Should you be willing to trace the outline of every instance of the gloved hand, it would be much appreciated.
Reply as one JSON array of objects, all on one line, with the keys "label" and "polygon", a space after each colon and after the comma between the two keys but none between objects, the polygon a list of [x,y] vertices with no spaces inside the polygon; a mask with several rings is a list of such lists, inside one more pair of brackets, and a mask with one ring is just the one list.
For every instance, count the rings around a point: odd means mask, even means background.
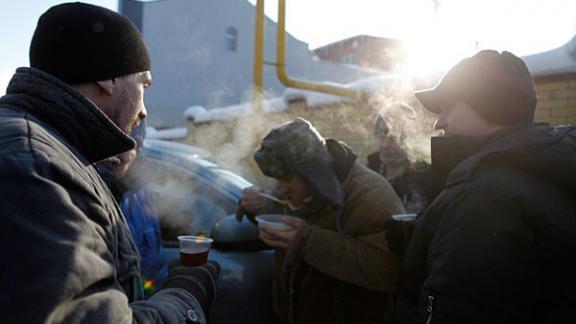
[{"label": "gloved hand", "polygon": [[220,271],[220,265],[214,261],[209,261],[200,266],[194,267],[183,266],[178,259],[171,263],[168,277],[163,284],[163,288],[182,288],[189,292],[197,299],[201,306],[204,314],[208,314],[213,303],[217,288],[218,275]]}]

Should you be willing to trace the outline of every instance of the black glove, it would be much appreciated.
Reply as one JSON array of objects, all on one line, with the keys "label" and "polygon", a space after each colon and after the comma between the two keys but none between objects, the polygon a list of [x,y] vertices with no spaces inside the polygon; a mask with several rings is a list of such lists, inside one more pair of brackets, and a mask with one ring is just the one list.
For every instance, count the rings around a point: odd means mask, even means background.
[{"label": "black glove", "polygon": [[256,225],[257,225],[255,218],[256,215],[247,211],[244,207],[243,208],[239,202],[237,203],[235,214],[236,220],[240,223],[245,215],[249,221]]},{"label": "black glove", "polygon": [[216,293],[218,276],[220,270],[220,265],[214,261],[209,261],[200,266],[194,267],[182,266],[179,260],[171,263],[168,277],[163,284],[163,288],[182,288],[189,292],[197,299],[201,306],[204,314],[208,315]]}]

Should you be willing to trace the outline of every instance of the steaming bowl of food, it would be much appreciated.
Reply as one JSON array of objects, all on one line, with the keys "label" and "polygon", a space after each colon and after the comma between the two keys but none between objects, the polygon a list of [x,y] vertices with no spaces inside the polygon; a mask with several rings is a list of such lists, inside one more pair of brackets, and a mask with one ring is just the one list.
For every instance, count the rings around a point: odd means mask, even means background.
[{"label": "steaming bowl of food", "polygon": [[256,221],[260,224],[263,224],[268,226],[276,230],[282,231],[286,231],[293,230],[294,228],[282,222],[282,217],[283,219],[284,215],[278,214],[265,214],[261,215],[255,217]]}]

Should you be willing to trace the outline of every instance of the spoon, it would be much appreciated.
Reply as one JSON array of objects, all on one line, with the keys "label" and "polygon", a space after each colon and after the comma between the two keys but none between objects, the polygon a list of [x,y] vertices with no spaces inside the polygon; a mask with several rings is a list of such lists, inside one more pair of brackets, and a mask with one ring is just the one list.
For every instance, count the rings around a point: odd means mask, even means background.
[{"label": "spoon", "polygon": [[278,203],[282,205],[288,205],[289,203],[290,202],[286,200],[282,200],[271,195],[269,195],[265,193],[260,192],[259,195],[265,198],[269,199]]}]

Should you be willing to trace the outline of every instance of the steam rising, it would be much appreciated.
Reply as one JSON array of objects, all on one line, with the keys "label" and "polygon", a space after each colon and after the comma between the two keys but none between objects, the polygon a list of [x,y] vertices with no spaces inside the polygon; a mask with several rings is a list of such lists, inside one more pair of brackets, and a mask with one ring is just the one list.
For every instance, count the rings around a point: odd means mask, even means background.
[{"label": "steam rising", "polygon": [[[358,162],[365,163],[366,156],[377,149],[377,142],[373,135],[373,120],[379,114],[386,115],[391,125],[391,133],[405,133],[403,145],[410,161],[430,161],[430,138],[433,132],[433,125],[435,118],[420,105],[413,95],[413,84],[407,79],[379,79],[372,83],[354,85],[359,89],[366,91],[370,94],[369,99],[361,102],[346,100],[325,102],[316,101],[316,105],[310,106],[307,100],[294,97],[286,105],[286,110],[279,112],[262,114],[246,113],[239,117],[225,120],[215,120],[189,124],[188,143],[211,152],[220,165],[241,174],[255,184],[267,190],[273,190],[275,181],[262,175],[253,160],[253,154],[259,147],[261,139],[273,128],[300,116],[310,121],[317,128],[324,138],[334,138],[346,142],[358,155]],[[142,163],[132,171],[135,178],[147,184],[154,197],[156,213],[161,219],[163,225],[186,234],[205,234],[209,236],[214,223],[223,216],[233,213],[235,206],[208,192],[210,187],[202,183],[191,183],[186,174],[192,172],[177,165],[147,165]],[[399,102],[412,106],[417,113],[413,116],[396,114],[389,108]],[[224,180],[216,177],[208,181],[217,182]]]},{"label": "steam rising", "polygon": [[[236,204],[229,197],[213,188],[229,183],[225,175],[221,175],[217,173],[209,175],[204,170],[203,177],[198,176],[200,166],[194,164],[188,165],[181,165],[182,160],[176,161],[161,159],[148,158],[138,160],[129,171],[130,186],[137,188],[144,188],[147,194],[143,197],[149,204],[147,214],[158,219],[164,229],[164,239],[175,240],[176,236],[185,234],[190,235],[203,235],[210,236],[214,224],[223,217],[233,213]],[[203,181],[204,177],[213,185],[208,185]],[[205,168],[209,166],[201,166]]]},{"label": "steam rising", "polygon": [[[388,115],[397,132],[404,132],[406,136],[403,144],[411,161],[430,161],[430,138],[433,132],[433,125],[435,118],[422,107],[413,95],[414,90],[411,80],[406,78],[388,78],[382,79],[374,78],[371,82],[354,84],[349,88],[367,91],[371,95],[367,101],[356,103],[345,99],[335,102],[330,98],[324,104],[316,99],[314,107],[309,105],[311,98],[299,99],[290,91],[290,102],[285,103],[287,108],[284,112],[261,114],[247,113],[237,118],[222,121],[217,120],[200,123],[190,122],[188,142],[212,152],[220,164],[242,174],[259,185],[269,189],[273,188],[273,181],[261,175],[253,162],[252,155],[258,148],[261,140],[271,129],[300,116],[310,121],[325,138],[334,138],[346,142],[359,155],[359,162],[364,163],[366,155],[377,149],[376,140],[373,135],[373,121],[377,114]],[[388,108],[399,102],[407,104],[416,109],[416,116],[408,117],[400,115],[396,116],[387,113]]]}]

